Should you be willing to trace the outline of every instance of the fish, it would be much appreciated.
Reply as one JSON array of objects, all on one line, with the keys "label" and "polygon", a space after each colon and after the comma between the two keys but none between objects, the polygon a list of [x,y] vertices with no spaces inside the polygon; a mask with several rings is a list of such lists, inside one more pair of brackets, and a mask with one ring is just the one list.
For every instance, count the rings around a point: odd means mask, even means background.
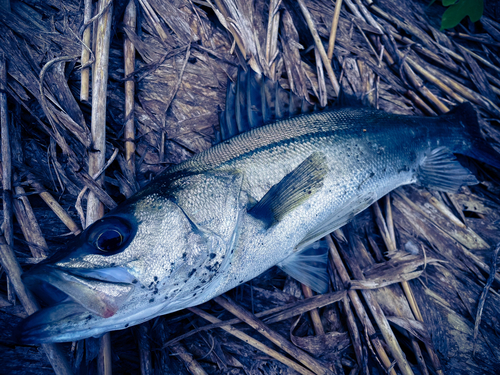
[{"label": "fish", "polygon": [[[91,225],[61,251],[22,275],[27,287],[44,300],[47,306],[25,319],[18,329],[18,340],[23,343],[45,343],[74,341],[139,324],[158,316],[201,304],[259,275],[277,265],[293,277],[320,292],[328,291],[327,252],[317,241],[329,233],[343,226],[376,201],[399,186],[415,183],[431,188],[454,192],[462,186],[477,184],[477,178],[456,159],[455,154],[462,154],[499,167],[500,160],[491,146],[481,135],[476,111],[470,103],[460,104],[446,114],[437,117],[405,116],[359,106],[336,108],[269,120],[271,111],[261,87],[260,104],[252,104],[251,82],[244,91],[229,85],[227,110],[221,117],[221,142],[164,172],[143,189]],[[251,95],[248,103],[240,99]],[[228,115],[229,107],[237,109]],[[254,106],[261,108],[256,115]]]}]

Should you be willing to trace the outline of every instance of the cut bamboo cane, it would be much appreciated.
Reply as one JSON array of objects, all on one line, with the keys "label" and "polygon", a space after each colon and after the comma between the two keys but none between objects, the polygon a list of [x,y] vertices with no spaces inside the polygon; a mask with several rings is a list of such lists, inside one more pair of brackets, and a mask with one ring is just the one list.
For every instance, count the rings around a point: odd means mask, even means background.
[{"label": "cut bamboo cane", "polygon": [[[306,375],[312,375],[315,374],[284,355],[268,347],[252,337],[238,330],[233,327],[228,325],[219,327],[250,345],[281,362],[287,366],[300,373]],[[200,309],[191,307],[187,309],[212,323],[223,323],[222,321],[214,317]]]}]

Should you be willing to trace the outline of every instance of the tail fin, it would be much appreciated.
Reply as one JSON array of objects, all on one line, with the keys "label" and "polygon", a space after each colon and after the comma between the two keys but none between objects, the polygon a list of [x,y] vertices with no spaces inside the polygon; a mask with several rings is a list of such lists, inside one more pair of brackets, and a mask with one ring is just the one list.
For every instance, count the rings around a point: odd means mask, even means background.
[{"label": "tail fin", "polygon": [[500,169],[500,155],[484,138],[481,133],[481,129],[479,124],[478,115],[472,104],[468,102],[465,102],[455,107],[444,116],[452,116],[458,119],[465,128],[466,137],[470,144],[469,148],[460,153],[461,153]]}]

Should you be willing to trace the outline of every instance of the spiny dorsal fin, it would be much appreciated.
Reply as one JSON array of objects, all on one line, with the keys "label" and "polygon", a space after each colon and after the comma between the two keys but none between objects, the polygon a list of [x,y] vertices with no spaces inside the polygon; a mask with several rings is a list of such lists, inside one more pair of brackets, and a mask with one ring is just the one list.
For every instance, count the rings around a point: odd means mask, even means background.
[{"label": "spiny dorsal fin", "polygon": [[314,152],[297,167],[269,190],[264,196],[249,212],[253,216],[263,221],[269,227],[283,218],[288,213],[300,205],[312,196],[323,186],[323,181],[328,171],[328,168],[324,154],[318,152]]},{"label": "spiny dorsal fin", "polygon": [[418,180],[422,185],[439,190],[455,193],[462,185],[473,185],[479,183],[474,175],[460,164],[450,150],[445,147],[439,147],[427,153],[418,169]]},{"label": "spiny dorsal fin", "polygon": [[216,143],[221,142],[256,127],[258,127],[276,120],[286,118],[303,113],[308,113],[313,110],[313,106],[304,99],[299,97],[291,91],[283,89],[277,82],[257,73],[250,69],[246,71],[240,67],[235,81],[228,80],[226,96],[226,106],[225,110],[221,112],[219,117],[220,129],[220,134],[216,135]]}]

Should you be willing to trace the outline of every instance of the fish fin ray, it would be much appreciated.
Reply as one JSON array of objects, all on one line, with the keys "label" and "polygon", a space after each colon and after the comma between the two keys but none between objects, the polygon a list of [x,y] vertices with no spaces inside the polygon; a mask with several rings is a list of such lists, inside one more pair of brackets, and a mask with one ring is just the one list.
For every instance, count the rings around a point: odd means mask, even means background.
[{"label": "fish fin ray", "polygon": [[445,147],[439,147],[430,151],[424,158],[418,169],[418,179],[421,184],[427,187],[454,193],[463,185],[473,185],[478,183],[476,177],[467,169],[463,167],[449,149]]},{"label": "fish fin ray", "polygon": [[298,281],[308,286],[315,291],[319,293],[324,293],[328,292],[328,288],[329,280],[327,268],[328,258],[328,251],[329,249],[326,241],[322,240],[309,245],[301,251],[293,254],[278,265],[283,271]]},{"label": "fish fin ray", "polygon": [[269,227],[275,223],[280,221],[288,213],[300,205],[316,193],[323,185],[323,181],[328,171],[328,167],[323,153],[318,152],[314,152],[296,168],[282,179],[279,183],[275,184],[253,208],[249,210],[249,214],[263,221]]},{"label": "fish fin ray", "polygon": [[377,196],[375,192],[368,192],[349,200],[336,210],[325,220],[319,225],[309,232],[297,246],[297,249],[300,251],[319,239],[348,223],[356,215],[370,206],[374,202],[377,200]]}]

